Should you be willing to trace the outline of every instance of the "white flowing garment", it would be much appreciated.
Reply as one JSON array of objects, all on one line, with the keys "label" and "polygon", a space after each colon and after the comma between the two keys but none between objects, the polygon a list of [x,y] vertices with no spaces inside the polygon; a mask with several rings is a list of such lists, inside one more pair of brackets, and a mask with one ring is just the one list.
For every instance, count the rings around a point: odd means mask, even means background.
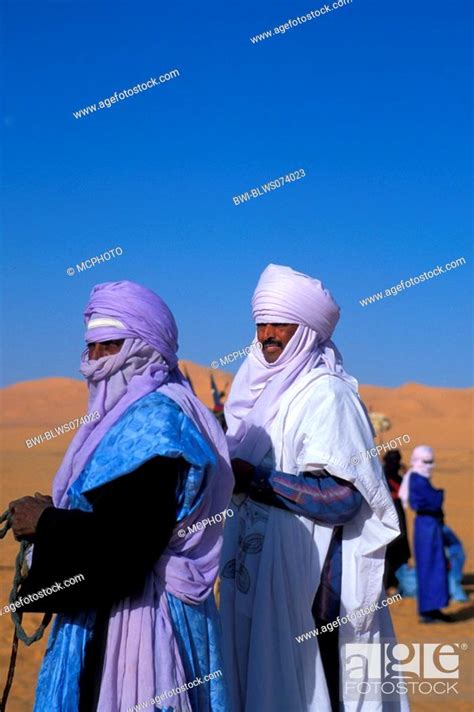
[{"label": "white flowing garment", "polygon": [[[237,496],[233,502],[234,516],[226,521],[221,576],[221,608],[226,665],[234,667],[225,674],[231,684],[232,712],[330,712],[331,708],[316,637],[298,644],[295,637],[315,628],[311,610],[334,528],[284,510],[254,502],[246,496]],[[331,474],[354,484],[365,499],[356,517],[343,527],[342,558],[343,569],[340,616],[382,600],[385,546],[399,534],[397,516],[377,457],[366,459],[359,455],[373,447],[373,434],[364,408],[358,397],[356,384],[316,369],[299,377],[281,398],[279,411],[269,430],[272,447],[263,464],[295,476],[304,471],[325,469]],[[343,644],[349,642],[372,643],[395,639],[388,609],[381,609],[340,626],[341,671],[344,665]],[[344,698],[344,711],[349,712],[375,712],[387,708],[382,702]],[[410,709],[406,699],[401,697],[400,712]],[[389,710],[398,710],[392,701]]]}]

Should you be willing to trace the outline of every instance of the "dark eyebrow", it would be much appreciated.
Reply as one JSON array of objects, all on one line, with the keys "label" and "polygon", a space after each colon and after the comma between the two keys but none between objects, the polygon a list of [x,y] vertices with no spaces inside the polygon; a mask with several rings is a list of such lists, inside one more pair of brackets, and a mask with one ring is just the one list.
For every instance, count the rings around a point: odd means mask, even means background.
[{"label": "dark eyebrow", "polygon": [[101,343],[107,345],[114,344],[118,344],[122,342],[124,340],[122,339],[117,339],[115,340],[110,340],[99,342],[86,342],[86,346],[88,347],[98,344],[96,343]]}]

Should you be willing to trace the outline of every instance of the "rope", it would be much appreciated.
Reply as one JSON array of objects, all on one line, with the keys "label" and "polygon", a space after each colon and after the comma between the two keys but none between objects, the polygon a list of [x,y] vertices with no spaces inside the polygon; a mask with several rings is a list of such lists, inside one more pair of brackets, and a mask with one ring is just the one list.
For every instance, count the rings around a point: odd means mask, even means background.
[{"label": "rope", "polygon": [[2,697],[0,704],[0,711],[5,712],[8,699],[10,691],[13,681],[17,655],[18,647],[18,638],[17,633],[15,628],[14,631],[12,645],[12,649],[9,666],[6,683],[4,689]]},{"label": "rope", "polygon": [[[19,640],[28,646],[41,639],[52,617],[52,613],[46,613],[36,631],[30,637],[21,625],[22,618],[22,614],[15,609],[11,614],[12,619],[14,626],[14,633],[12,645],[12,649],[7,679],[0,704],[0,712],[5,712],[9,694],[13,681]],[[13,603],[17,600],[20,586],[25,577],[23,573],[29,543],[22,541],[15,562],[15,570],[11,592],[9,598],[9,603]],[[0,528],[0,539],[4,538],[7,532],[12,526],[11,515],[8,509],[0,517],[0,524],[5,522],[4,526]]]},{"label": "rope", "polygon": [[1,523],[5,521],[6,522],[4,527],[0,528],[0,539],[4,538],[7,532],[11,527],[11,515],[8,509],[0,516],[0,523]]}]

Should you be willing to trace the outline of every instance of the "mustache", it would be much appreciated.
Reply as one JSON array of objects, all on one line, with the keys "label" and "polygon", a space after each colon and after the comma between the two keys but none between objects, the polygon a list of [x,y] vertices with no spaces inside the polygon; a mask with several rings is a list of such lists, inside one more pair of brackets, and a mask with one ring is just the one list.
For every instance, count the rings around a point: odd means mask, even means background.
[{"label": "mustache", "polygon": [[270,345],[275,345],[281,348],[283,348],[283,343],[277,339],[269,338],[262,343],[262,348],[266,348],[264,347]]}]

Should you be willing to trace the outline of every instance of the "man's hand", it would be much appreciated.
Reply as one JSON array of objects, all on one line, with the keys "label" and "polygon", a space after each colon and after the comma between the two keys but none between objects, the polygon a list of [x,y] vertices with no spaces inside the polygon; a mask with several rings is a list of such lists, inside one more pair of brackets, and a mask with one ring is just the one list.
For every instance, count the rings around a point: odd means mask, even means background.
[{"label": "man's hand", "polygon": [[234,493],[237,494],[244,492],[248,492],[250,488],[250,484],[253,478],[254,470],[254,466],[242,459],[236,458],[231,461],[231,463],[235,479]]},{"label": "man's hand", "polygon": [[36,492],[34,496],[36,499],[45,503],[48,503],[49,506],[54,506],[53,500],[51,496],[47,495],[44,495],[38,492]]},{"label": "man's hand", "polygon": [[52,498],[36,492],[35,497],[27,496],[14,501],[9,504],[9,509],[12,516],[12,529],[14,534],[17,539],[30,539],[34,538],[38,521],[43,511],[49,507],[54,506]]}]

